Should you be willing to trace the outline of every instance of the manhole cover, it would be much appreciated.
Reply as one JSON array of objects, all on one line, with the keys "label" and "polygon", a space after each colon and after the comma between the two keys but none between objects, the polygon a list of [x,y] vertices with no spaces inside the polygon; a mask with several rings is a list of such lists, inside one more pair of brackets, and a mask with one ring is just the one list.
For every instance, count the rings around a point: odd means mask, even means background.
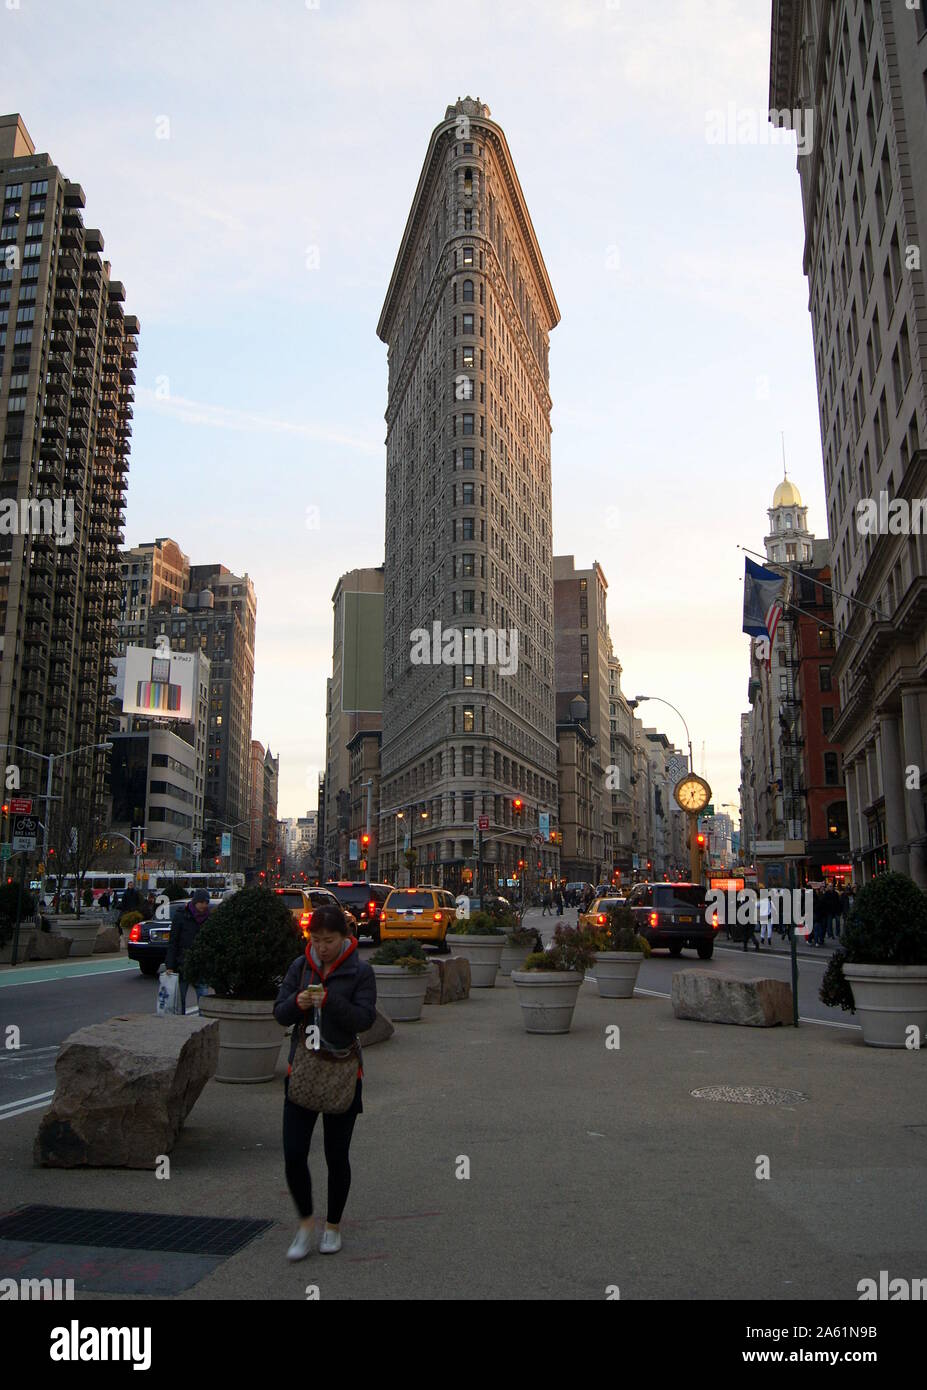
[{"label": "manhole cover", "polygon": [[757,1105],[789,1105],[807,1100],[807,1095],[798,1091],[759,1086],[748,1086],[738,1087],[721,1085],[700,1088],[692,1091],[691,1095],[698,1099]]}]

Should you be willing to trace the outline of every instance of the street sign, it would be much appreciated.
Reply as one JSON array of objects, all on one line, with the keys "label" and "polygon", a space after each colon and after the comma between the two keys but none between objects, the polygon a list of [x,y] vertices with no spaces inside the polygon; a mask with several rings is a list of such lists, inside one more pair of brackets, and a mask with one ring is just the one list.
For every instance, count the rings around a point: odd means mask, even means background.
[{"label": "street sign", "polygon": [[358,842],[356,838],[351,838],[349,844],[349,859],[353,862],[358,860]]},{"label": "street sign", "polygon": [[538,819],[538,830],[539,834],[545,841],[549,840],[550,832],[550,812],[539,812]]},{"label": "street sign", "polygon": [[32,811],[32,798],[11,798],[9,805],[11,814],[16,815],[31,815]]},{"label": "street sign", "polygon": [[177,843],[175,846],[175,856],[178,861],[182,860],[183,847],[181,843]]},{"label": "street sign", "polygon": [[221,853],[222,857],[231,857],[232,849],[232,839],[231,832],[223,832],[221,839]]},{"label": "street sign", "polygon": [[13,850],[26,852],[34,850],[37,844],[38,824],[37,818],[27,815],[19,815],[12,818],[12,846]]},{"label": "street sign", "polygon": [[6,861],[11,857],[12,851],[12,844],[5,842],[0,845],[0,860]]},{"label": "street sign", "polygon": [[532,836],[532,844],[536,847],[541,847],[545,842],[544,836],[540,832],[535,832]]},{"label": "street sign", "polygon": [[481,831],[485,831],[489,829],[489,815],[480,815],[478,819],[478,829]]}]

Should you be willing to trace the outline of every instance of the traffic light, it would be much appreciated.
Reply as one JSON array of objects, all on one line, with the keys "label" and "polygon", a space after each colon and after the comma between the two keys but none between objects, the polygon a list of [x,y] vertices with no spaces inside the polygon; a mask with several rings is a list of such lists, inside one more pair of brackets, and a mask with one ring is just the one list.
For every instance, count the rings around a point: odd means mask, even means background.
[{"label": "traffic light", "polygon": [[696,845],[700,848],[704,848],[706,841],[706,837],[704,833],[698,832],[696,836]]},{"label": "traffic light", "polygon": [[519,798],[513,798],[512,805],[513,814],[517,816],[521,816],[523,809],[523,801]]},{"label": "traffic light", "polygon": [[8,803],[2,803],[2,812],[3,816],[8,816],[10,808]]},{"label": "traffic light", "polygon": [[361,836],[361,847],[365,850],[369,847],[370,843],[370,835],[364,832]]}]

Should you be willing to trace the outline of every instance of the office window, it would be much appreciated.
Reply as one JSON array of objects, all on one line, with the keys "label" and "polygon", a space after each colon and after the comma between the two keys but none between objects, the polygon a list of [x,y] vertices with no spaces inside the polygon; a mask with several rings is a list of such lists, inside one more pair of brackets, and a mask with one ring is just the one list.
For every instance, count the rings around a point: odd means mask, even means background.
[{"label": "office window", "polygon": [[463,248],[462,257],[462,262],[464,266],[472,266],[474,263],[474,248],[469,246]]},{"label": "office window", "polygon": [[463,282],[462,297],[462,302],[474,302],[474,286],[472,280],[468,279]]},{"label": "office window", "polygon": [[839,758],[837,753],[833,752],[826,752],[824,755],[824,773],[826,785],[839,785]]},{"label": "office window", "polygon": [[464,414],[462,417],[462,434],[466,436],[474,434],[474,414]]},{"label": "office window", "polygon": [[472,746],[465,746],[462,751],[463,757],[463,776],[473,776],[474,772],[474,751]]},{"label": "office window", "polygon": [[468,447],[462,450],[462,465],[464,470],[473,470],[474,466],[474,448]]},{"label": "office window", "polygon": [[472,313],[462,314],[462,333],[474,334],[474,316]]},{"label": "office window", "polygon": [[473,706],[464,706],[462,710],[463,721],[462,732],[467,733],[473,733],[475,726],[475,714]]},{"label": "office window", "polygon": [[[462,505],[474,505],[474,483],[462,483]],[[472,539],[472,532],[470,537],[465,536],[464,539]]]},{"label": "office window", "polygon": [[831,706],[824,706],[821,711],[822,715],[822,729],[825,737],[829,736],[833,727],[834,721],[834,708]]},{"label": "office window", "polygon": [[828,692],[832,690],[831,671],[831,667],[823,665],[819,667],[819,687],[822,692]]},{"label": "office window", "polygon": [[462,350],[462,363],[463,367],[468,367],[473,368],[475,364],[474,358],[475,356],[475,348],[472,346],[465,346]]}]

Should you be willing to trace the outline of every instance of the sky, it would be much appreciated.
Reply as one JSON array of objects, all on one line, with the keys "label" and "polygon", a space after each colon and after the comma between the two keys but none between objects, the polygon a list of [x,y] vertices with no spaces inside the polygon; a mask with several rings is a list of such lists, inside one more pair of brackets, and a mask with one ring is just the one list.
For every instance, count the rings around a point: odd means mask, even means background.
[{"label": "sky", "polygon": [[[0,10],[0,109],[20,113],[36,145],[86,191],[85,224],[102,229],[107,257],[141,323],[125,544],[171,535],[196,564],[218,562],[254,580],[258,610],[252,735],[280,757],[279,815],[314,810],[325,745],[325,681],[331,671],[332,593],[341,572],[383,563],[387,359],[375,329],[432,130],[458,96],[480,97],[505,131],[562,316],[550,343],[554,551],[605,570],[609,623],[626,695],[659,695],[681,709],[716,807],[739,800],[739,715],[747,708],[748,638],[741,633],[743,546],[760,553],[784,452],[817,536],[827,535],[795,134],[771,135],[767,124],[771,0],[427,0],[152,0],[8,0]],[[683,748],[686,733],[673,711],[653,703],[638,712]]]}]

